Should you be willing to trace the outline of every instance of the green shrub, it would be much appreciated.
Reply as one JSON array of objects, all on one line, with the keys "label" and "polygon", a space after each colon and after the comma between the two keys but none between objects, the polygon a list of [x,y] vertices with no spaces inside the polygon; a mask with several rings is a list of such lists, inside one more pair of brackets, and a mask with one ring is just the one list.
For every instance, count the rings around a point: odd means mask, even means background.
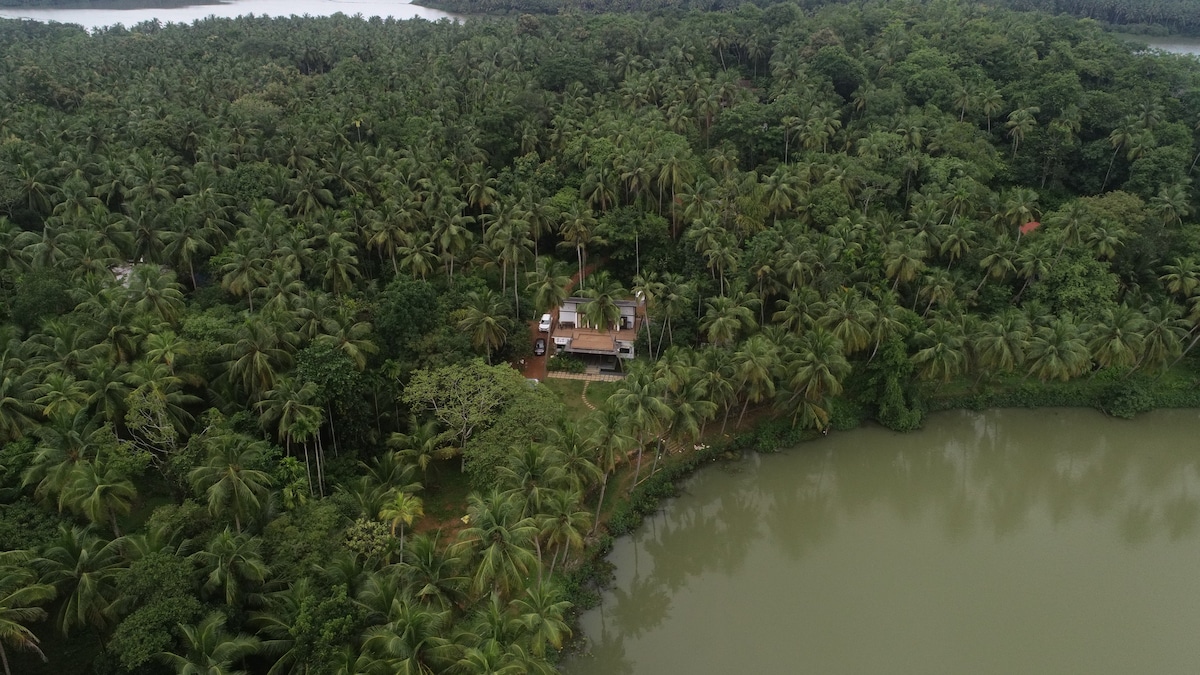
[{"label": "green shrub", "polygon": [[547,367],[548,371],[557,372],[564,372],[576,374],[581,374],[586,372],[586,365],[582,360],[563,353],[558,353],[547,359]]}]

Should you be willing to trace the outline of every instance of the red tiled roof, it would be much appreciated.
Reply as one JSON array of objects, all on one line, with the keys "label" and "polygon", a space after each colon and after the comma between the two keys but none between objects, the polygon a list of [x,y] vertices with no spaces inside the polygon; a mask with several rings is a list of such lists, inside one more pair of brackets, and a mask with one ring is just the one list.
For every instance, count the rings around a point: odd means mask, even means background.
[{"label": "red tiled roof", "polygon": [[1030,221],[1021,226],[1020,227],[1020,232],[1022,235],[1027,234],[1035,230],[1040,227],[1041,223],[1037,221]]}]

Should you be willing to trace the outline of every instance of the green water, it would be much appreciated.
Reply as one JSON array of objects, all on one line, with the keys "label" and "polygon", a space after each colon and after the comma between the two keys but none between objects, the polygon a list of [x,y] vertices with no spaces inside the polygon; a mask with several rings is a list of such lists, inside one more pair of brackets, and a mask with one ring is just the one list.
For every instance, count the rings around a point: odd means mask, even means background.
[{"label": "green water", "polygon": [[704,470],[685,484],[685,494],[613,548],[616,583],[581,621],[584,654],[567,660],[562,670],[575,675],[745,673],[947,674],[1086,673],[1090,675],[1195,673],[1200,667],[1200,411],[1160,411],[1131,421],[1111,420],[1089,410],[1005,410],[934,415],[920,433],[899,434],[876,428],[834,434],[794,450]]}]

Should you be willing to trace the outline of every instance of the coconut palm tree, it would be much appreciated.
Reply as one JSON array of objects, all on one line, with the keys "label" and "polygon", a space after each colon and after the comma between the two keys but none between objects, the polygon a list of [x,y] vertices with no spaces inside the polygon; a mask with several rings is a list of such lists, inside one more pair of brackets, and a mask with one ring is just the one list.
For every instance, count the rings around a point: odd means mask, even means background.
[{"label": "coconut palm tree", "polygon": [[914,364],[918,366],[920,377],[931,380],[939,379],[944,382],[965,371],[967,366],[967,355],[963,325],[959,323],[937,316],[927,328],[916,333],[913,340],[919,348],[912,358]]},{"label": "coconut palm tree", "polygon": [[663,428],[672,416],[672,412],[665,399],[666,390],[663,383],[659,381],[646,369],[639,369],[630,374],[621,382],[621,386],[609,398],[608,405],[625,416],[627,427],[637,440],[637,464],[635,469],[634,486],[638,482],[644,449],[648,435],[653,435]]},{"label": "coconut palm tree", "polygon": [[610,405],[606,405],[594,412],[587,420],[588,437],[596,452],[596,465],[601,472],[600,492],[597,498],[597,505],[592,527],[593,532],[598,525],[600,514],[604,502],[608,481],[618,465],[625,459],[627,454],[638,442],[627,430],[626,419],[622,411]]},{"label": "coconut palm tree", "polygon": [[117,618],[117,604],[120,599],[118,583],[125,564],[120,554],[120,540],[107,541],[98,536],[91,527],[70,527],[60,524],[58,536],[42,551],[41,557],[34,561],[34,565],[41,573],[41,583],[51,585],[56,589],[60,602],[55,624],[60,632],[67,636],[74,628],[89,627],[98,630],[107,629]]},{"label": "coconut palm tree", "polygon": [[264,500],[268,497],[273,481],[269,474],[254,467],[262,464],[267,444],[248,440],[240,435],[209,441],[208,455],[204,464],[192,470],[187,476],[195,492],[207,498],[209,512],[213,517],[232,516],[236,531],[240,534],[243,519],[251,517],[259,511]]},{"label": "coconut palm tree", "polygon": [[871,330],[877,309],[869,299],[863,297],[856,289],[844,288],[827,300],[824,306],[825,311],[816,321],[816,325],[829,331],[842,343],[848,355],[865,349],[871,342]]},{"label": "coconut palm tree", "polygon": [[389,608],[386,622],[368,629],[363,636],[362,651],[385,661],[387,673],[398,675],[432,675],[443,671],[442,667],[450,662],[453,648],[448,639],[444,636],[451,620],[450,611],[436,610],[419,604],[394,600]]},{"label": "coconut palm tree", "polygon": [[465,593],[471,580],[464,573],[467,561],[461,548],[439,546],[438,535],[422,533],[414,536],[403,552],[400,573],[404,581],[411,589],[416,601],[424,605],[444,609],[454,608],[466,602]]},{"label": "coconut palm tree", "polygon": [[1090,366],[1090,354],[1082,332],[1072,318],[1068,316],[1055,317],[1048,325],[1039,326],[1031,338],[1027,354],[1028,375],[1033,375],[1044,381],[1054,379],[1065,381],[1084,372]]},{"label": "coconut palm tree", "polygon": [[414,521],[424,516],[423,501],[414,495],[404,492],[397,492],[392,501],[379,511],[378,516],[381,520],[389,523],[392,535],[396,537],[396,531],[399,527],[400,552],[403,553],[404,543],[404,526],[411,526]]},{"label": "coconut palm tree", "polygon": [[206,576],[202,589],[206,597],[219,593],[227,606],[232,607],[260,603],[261,598],[254,589],[261,587],[268,576],[270,570],[260,555],[260,539],[239,533],[235,533],[226,528],[211,539],[205,549],[197,552],[192,557]]},{"label": "coconut palm tree", "polygon": [[982,322],[973,336],[972,350],[981,378],[986,374],[1010,373],[1024,366],[1027,346],[1031,331],[1027,318],[1018,310],[1011,308],[991,318]]},{"label": "coconut palm tree", "polygon": [[261,646],[260,639],[243,634],[231,635],[225,630],[226,617],[219,612],[212,612],[196,626],[179,624],[179,628],[183,637],[184,653],[161,652],[156,656],[179,675],[190,675],[202,673],[206,675],[243,675],[247,671],[236,669],[237,665],[258,652]]},{"label": "coconut palm tree", "polygon": [[725,347],[732,345],[740,335],[753,331],[756,327],[755,314],[753,307],[759,300],[750,293],[739,293],[734,296],[718,296],[706,300],[707,309],[700,326],[710,344]]},{"label": "coconut palm tree", "polygon": [[1131,370],[1142,360],[1145,342],[1146,318],[1136,309],[1123,305],[1104,309],[1099,320],[1092,326],[1087,339],[1087,346],[1095,362],[1102,368],[1112,367]]},{"label": "coconut palm tree", "polygon": [[743,399],[743,405],[738,420],[738,426],[742,423],[746,411],[750,403],[757,403],[775,396],[776,389],[773,375],[779,364],[779,348],[766,335],[760,334],[748,339],[734,355],[732,367]]},{"label": "coconut palm tree", "polygon": [[573,202],[569,210],[561,215],[562,221],[559,227],[559,234],[563,238],[558,247],[574,249],[577,255],[578,273],[580,281],[580,288],[586,288],[584,274],[587,258],[587,247],[601,245],[607,242],[595,232],[597,222],[591,211],[579,202]]},{"label": "coconut palm tree", "polygon": [[528,631],[531,643],[531,652],[538,657],[544,657],[548,646],[556,649],[561,649],[566,638],[570,637],[571,631],[566,619],[567,613],[571,608],[571,603],[566,601],[561,590],[558,586],[549,583],[529,585],[524,594],[513,601],[513,606],[519,619]]},{"label": "coconut palm tree", "polygon": [[477,597],[490,593],[509,594],[536,570],[539,563],[532,549],[538,532],[533,519],[521,515],[524,507],[518,495],[493,490],[486,495],[472,494],[468,496],[468,526],[460,532],[455,547],[471,560],[470,590]]},{"label": "coconut palm tree", "polygon": [[841,393],[842,383],[852,370],[844,355],[844,348],[836,335],[821,328],[809,332],[785,347],[780,363],[780,371],[783,375],[783,386],[780,393],[783,406],[792,411],[793,425],[799,420],[823,430],[828,426],[830,405],[828,399]]},{"label": "coconut palm tree", "polygon": [[481,292],[473,291],[467,294],[468,303],[463,316],[458,323],[458,329],[469,335],[475,349],[484,348],[489,365],[492,352],[505,344],[511,321],[503,302],[491,289],[485,289]]},{"label": "coconut palm tree", "polygon": [[39,638],[27,627],[46,618],[47,612],[38,605],[46,604],[55,597],[55,589],[53,585],[38,582],[32,570],[25,566],[31,556],[23,551],[9,551],[0,554],[0,661],[3,665],[5,675],[12,675],[5,646],[36,652],[45,663],[49,660],[39,647]]},{"label": "coconut palm tree", "polygon": [[571,278],[562,262],[546,257],[537,258],[534,269],[526,275],[528,282],[526,289],[532,293],[535,307],[537,312],[541,313],[560,306],[570,295],[569,289]]},{"label": "coconut palm tree", "polygon": [[621,309],[616,303],[625,296],[626,292],[620,283],[609,275],[606,270],[592,276],[591,285],[580,292],[580,296],[588,298],[588,302],[583,304],[579,310],[589,325],[601,331],[611,330],[619,323],[621,315]]},{"label": "coconut palm tree", "polygon": [[103,466],[98,466],[96,462],[81,462],[75,468],[72,479],[59,496],[60,509],[64,505],[88,518],[94,524],[106,523],[111,526],[115,538],[122,534],[116,517],[128,514],[137,495],[135,486],[122,471],[115,467],[113,462],[105,462]]}]

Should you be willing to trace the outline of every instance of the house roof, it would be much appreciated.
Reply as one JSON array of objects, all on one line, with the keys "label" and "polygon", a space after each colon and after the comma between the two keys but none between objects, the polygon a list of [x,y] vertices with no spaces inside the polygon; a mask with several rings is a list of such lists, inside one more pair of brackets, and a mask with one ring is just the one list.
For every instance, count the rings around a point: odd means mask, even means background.
[{"label": "house roof", "polygon": [[601,351],[612,352],[616,352],[615,338],[610,334],[578,334],[572,340],[570,346],[572,349]]},{"label": "house roof", "polygon": [[1022,235],[1027,234],[1037,229],[1042,224],[1038,221],[1030,221],[1020,226],[1020,232]]}]

